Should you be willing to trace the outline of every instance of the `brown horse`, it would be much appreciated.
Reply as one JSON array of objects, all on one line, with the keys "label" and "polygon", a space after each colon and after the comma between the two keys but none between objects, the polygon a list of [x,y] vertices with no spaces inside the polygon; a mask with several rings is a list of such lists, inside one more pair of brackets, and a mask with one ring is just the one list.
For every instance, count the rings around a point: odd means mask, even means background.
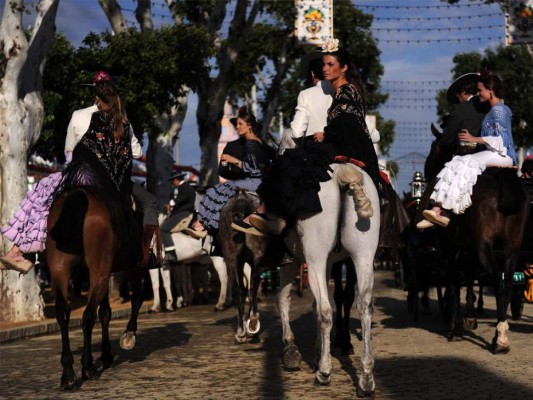
[{"label": "brown horse", "polygon": [[[73,358],[70,345],[68,328],[71,310],[68,303],[68,284],[71,271],[76,264],[83,263],[88,268],[90,276],[90,288],[87,305],[83,314],[83,330],[84,342],[82,358],[82,379],[98,378],[101,373],[94,363],[91,347],[93,327],[96,321],[97,309],[102,328],[102,355],[101,359],[104,369],[108,368],[113,361],[109,336],[109,325],[111,314],[108,296],[108,282],[112,271],[124,271],[129,277],[133,294],[131,299],[132,313],[126,329],[120,341],[121,348],[128,349],[134,348],[138,314],[143,301],[141,268],[138,267],[142,255],[139,231],[128,236],[126,227],[130,226],[134,231],[138,222],[126,220],[131,216],[122,209],[121,205],[106,196],[102,190],[87,187],[64,193],[56,198],[52,204],[48,218],[49,235],[46,242],[47,258],[52,280],[52,290],[55,294],[56,319],[61,329],[62,345],[61,363],[63,367],[60,386],[63,390],[78,389],[83,381],[78,379],[73,368]],[[126,237],[139,238],[126,241]]]},{"label": "brown horse", "polygon": [[[242,219],[253,212],[259,206],[259,198],[255,195],[239,190],[235,196],[231,198],[221,211],[218,238],[227,267],[229,280],[233,289],[233,297],[237,310],[237,330],[235,336],[235,343],[245,343],[251,338],[252,342],[257,340],[260,329],[260,322],[257,301],[258,291],[260,284],[260,276],[263,269],[272,265],[276,265],[278,260],[277,255],[282,253],[272,246],[281,245],[281,240],[277,238],[264,238],[236,231],[231,227],[231,223]],[[245,263],[249,264],[251,268],[249,287],[244,284],[243,280]],[[248,319],[245,314],[245,301],[248,296],[249,304]]]},{"label": "brown horse", "polygon": [[[482,269],[482,274],[487,276],[487,281],[493,288],[496,297],[498,326],[492,342],[492,350],[496,353],[509,351],[509,341],[507,335],[508,327],[506,315],[512,292],[512,280],[529,210],[529,196],[520,183],[515,170],[510,168],[489,168],[477,178],[472,195],[472,204],[464,214],[453,216],[440,241],[442,253],[446,258],[446,269],[447,287],[444,299],[445,319],[449,329],[449,339],[462,336],[463,322],[460,315],[459,294],[463,275],[469,282],[476,273],[477,262],[459,262],[458,256],[462,250],[474,255]],[[426,174],[434,173],[443,163],[443,158],[448,156],[437,138],[432,145],[430,154],[426,161]],[[501,263],[495,254],[500,249],[504,259]],[[420,213],[425,209],[425,204],[421,204]]]}]

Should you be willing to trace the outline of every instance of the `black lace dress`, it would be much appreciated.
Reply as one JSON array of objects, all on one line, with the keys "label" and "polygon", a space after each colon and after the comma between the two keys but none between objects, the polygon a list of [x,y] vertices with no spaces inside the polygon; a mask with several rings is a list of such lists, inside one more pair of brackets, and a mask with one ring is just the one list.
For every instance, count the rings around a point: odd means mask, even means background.
[{"label": "black lace dress", "polygon": [[344,156],[364,162],[366,171],[377,185],[379,178],[379,170],[377,158],[366,124],[364,108],[362,98],[356,87],[350,84],[345,84],[338,89],[328,113],[327,125],[324,129],[324,139],[323,143],[305,142],[303,147],[287,150],[274,162],[270,171],[264,178],[258,190],[268,209],[289,220],[294,218],[298,212],[307,212],[314,213],[322,211],[318,193],[320,189],[320,183],[331,179],[330,166],[334,161],[335,156]]}]

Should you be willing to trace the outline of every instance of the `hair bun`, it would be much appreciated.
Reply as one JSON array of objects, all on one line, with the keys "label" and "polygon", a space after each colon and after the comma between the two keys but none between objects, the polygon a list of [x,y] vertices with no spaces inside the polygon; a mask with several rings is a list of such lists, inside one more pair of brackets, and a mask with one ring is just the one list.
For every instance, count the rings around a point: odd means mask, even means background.
[{"label": "hair bun", "polygon": [[485,79],[489,78],[491,74],[489,70],[485,67],[481,69],[480,73],[480,77],[481,79]]}]

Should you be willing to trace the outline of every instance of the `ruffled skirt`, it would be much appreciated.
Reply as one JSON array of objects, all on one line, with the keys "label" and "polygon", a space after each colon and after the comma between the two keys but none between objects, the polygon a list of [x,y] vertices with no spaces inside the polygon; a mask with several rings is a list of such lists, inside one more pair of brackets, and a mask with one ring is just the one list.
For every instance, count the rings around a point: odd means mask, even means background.
[{"label": "ruffled skirt", "polygon": [[33,190],[28,191],[25,197],[20,203],[20,207],[15,213],[6,226],[0,229],[5,238],[11,241],[24,253],[39,252],[44,251],[47,234],[47,218],[54,193],[62,178],[61,172],[57,172],[39,181]]},{"label": "ruffled skirt", "polygon": [[474,154],[461,156],[455,156],[450,162],[446,163],[444,169],[437,175],[438,181],[430,198],[441,205],[444,208],[452,211],[456,214],[462,214],[472,204],[471,197],[474,185],[476,184],[478,176],[488,167],[499,167],[508,168],[513,166],[513,161],[509,156],[500,154],[494,151],[486,150]]},{"label": "ruffled skirt", "polygon": [[256,192],[261,180],[260,178],[248,178],[248,179],[229,181],[217,185],[207,190],[199,205],[198,213],[200,220],[206,229],[219,229],[220,213],[222,209],[230,199],[237,193],[237,189],[241,189],[252,192]]}]

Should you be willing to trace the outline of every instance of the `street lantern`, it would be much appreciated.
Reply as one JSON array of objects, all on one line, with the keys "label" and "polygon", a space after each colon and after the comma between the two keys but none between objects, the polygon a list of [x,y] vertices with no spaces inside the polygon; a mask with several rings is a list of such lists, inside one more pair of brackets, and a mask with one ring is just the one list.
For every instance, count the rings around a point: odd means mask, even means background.
[{"label": "street lantern", "polygon": [[417,171],[414,175],[411,184],[411,197],[419,202],[426,188],[426,183],[423,176],[421,172]]}]

